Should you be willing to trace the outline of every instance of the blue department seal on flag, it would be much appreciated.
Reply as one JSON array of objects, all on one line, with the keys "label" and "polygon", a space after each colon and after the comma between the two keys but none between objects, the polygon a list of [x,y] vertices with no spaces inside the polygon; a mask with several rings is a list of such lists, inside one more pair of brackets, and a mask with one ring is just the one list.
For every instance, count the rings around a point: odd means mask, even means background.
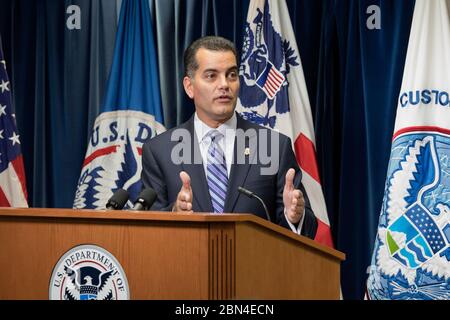
[{"label": "blue department seal on flag", "polygon": [[115,257],[105,249],[94,245],[80,245],[66,252],[59,260],[55,266],[50,280],[49,297],[50,300],[128,300],[130,296],[127,279],[122,267]]},{"label": "blue department seal on flag", "polygon": [[104,209],[107,201],[117,189],[122,188],[127,190],[130,194],[130,198],[132,202],[141,190],[140,174],[142,170],[141,158],[143,142],[166,130],[153,116],[143,112],[130,110],[121,110],[101,113],[96,119],[78,184],[73,207],[78,209],[85,208],[97,208]]},{"label": "blue department seal on flag", "polygon": [[373,257],[368,284],[368,294],[373,299],[450,299],[450,135],[433,132],[413,132],[398,136],[393,143],[386,188],[375,246],[375,253]]}]

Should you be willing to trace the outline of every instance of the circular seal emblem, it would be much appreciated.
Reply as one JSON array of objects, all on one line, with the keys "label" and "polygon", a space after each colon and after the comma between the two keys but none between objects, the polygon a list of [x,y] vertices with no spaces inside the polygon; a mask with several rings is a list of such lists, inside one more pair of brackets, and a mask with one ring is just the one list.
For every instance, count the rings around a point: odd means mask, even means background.
[{"label": "circular seal emblem", "polygon": [[93,208],[104,209],[107,202],[117,189],[122,188],[128,191],[130,195],[129,206],[136,199],[142,188],[141,176],[142,168],[142,148],[145,141],[166,130],[154,116],[136,110],[116,110],[118,111],[103,112],[96,119],[77,186],[73,207],[78,209],[87,208]]},{"label": "circular seal emblem", "polygon": [[122,267],[114,256],[106,250],[100,247],[93,245],[81,245],[73,248],[68,251],[62,256],[54,267],[49,286],[49,300],[129,300],[129,289],[127,279]]}]

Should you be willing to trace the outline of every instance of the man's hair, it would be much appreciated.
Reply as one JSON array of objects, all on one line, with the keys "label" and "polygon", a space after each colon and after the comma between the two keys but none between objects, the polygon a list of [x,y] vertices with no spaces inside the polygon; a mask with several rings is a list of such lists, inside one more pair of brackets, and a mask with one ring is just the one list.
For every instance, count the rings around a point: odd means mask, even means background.
[{"label": "man's hair", "polygon": [[184,55],[184,76],[193,77],[195,72],[199,67],[198,63],[195,56],[198,50],[202,48],[213,51],[232,51],[238,64],[238,58],[237,51],[234,44],[230,41],[222,37],[216,36],[206,36],[196,40],[185,50]]}]

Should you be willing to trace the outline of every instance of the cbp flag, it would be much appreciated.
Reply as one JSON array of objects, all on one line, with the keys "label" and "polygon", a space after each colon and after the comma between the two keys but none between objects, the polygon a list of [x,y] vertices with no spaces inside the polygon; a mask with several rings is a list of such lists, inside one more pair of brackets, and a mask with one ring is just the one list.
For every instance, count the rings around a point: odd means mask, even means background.
[{"label": "cbp flag", "polygon": [[369,299],[419,299],[424,300],[435,299],[450,300],[450,98],[450,0],[416,0],[401,90],[399,97],[389,165],[378,228],[367,285]]},{"label": "cbp flag", "polygon": [[148,1],[144,0],[123,0],[121,10],[113,61],[108,82],[106,95],[101,111],[95,122],[78,184],[73,207],[78,208],[89,208],[104,209],[107,201],[118,188],[127,189],[130,194],[130,200],[134,201],[141,189],[141,152],[144,141],[164,131],[159,84],[156,59]]}]

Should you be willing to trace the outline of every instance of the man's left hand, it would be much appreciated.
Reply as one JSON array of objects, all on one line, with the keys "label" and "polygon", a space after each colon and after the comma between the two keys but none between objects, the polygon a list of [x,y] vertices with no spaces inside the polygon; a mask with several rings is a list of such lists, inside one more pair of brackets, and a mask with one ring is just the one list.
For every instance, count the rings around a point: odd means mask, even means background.
[{"label": "man's left hand", "polygon": [[286,174],[285,184],[283,192],[283,199],[285,210],[286,215],[288,219],[291,223],[296,224],[300,221],[304,213],[305,203],[304,197],[302,192],[298,189],[294,189],[294,185],[293,183],[295,175],[295,170],[291,167]]}]

